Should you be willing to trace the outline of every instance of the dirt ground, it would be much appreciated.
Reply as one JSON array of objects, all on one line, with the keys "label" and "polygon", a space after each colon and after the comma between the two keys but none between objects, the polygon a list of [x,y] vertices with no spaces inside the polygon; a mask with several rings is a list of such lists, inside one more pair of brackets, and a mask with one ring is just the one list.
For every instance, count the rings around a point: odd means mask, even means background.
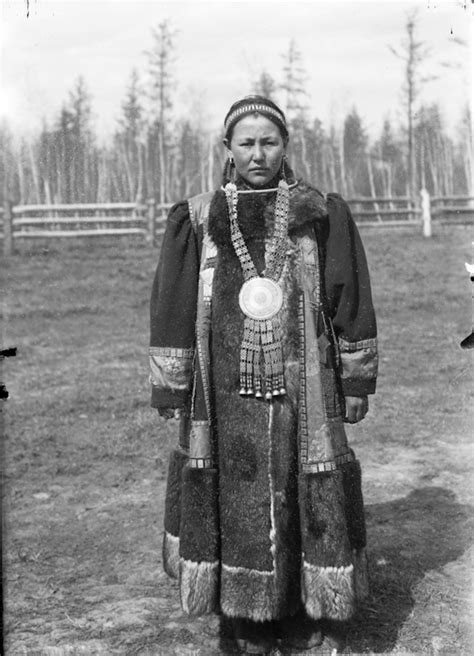
[{"label": "dirt ground", "polygon": [[[232,653],[232,642],[216,616],[190,619],[181,615],[176,584],[162,573],[160,552],[164,493],[168,454],[176,438],[174,422],[163,422],[150,407],[147,373],[148,297],[158,249],[124,242],[115,245],[99,242],[32,249],[9,258],[3,265],[4,346],[18,346],[18,357],[3,361],[3,377],[11,396],[4,406],[3,463],[5,651],[8,656],[97,654],[203,656]],[[350,430],[351,443],[362,463],[369,538],[371,597],[350,625],[347,653],[370,653],[454,655],[472,653],[472,580],[473,472],[470,355],[458,345],[471,330],[471,288],[463,263],[471,260],[471,232],[467,227],[437,228],[431,241],[414,232],[364,229],[363,237],[368,253],[379,323],[381,360],[379,385],[367,419]]]}]

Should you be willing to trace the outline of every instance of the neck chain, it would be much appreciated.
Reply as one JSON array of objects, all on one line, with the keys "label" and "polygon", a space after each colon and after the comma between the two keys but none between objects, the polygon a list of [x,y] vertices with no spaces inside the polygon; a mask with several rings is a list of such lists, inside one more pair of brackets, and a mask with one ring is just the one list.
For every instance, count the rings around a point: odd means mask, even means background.
[{"label": "neck chain", "polygon": [[258,397],[262,397],[265,388],[265,398],[270,401],[274,396],[285,395],[280,311],[283,303],[283,294],[278,282],[281,276],[285,261],[289,206],[289,188],[285,180],[279,182],[275,208],[275,222],[273,235],[271,241],[265,249],[265,269],[264,276],[259,276],[246,244],[239,226],[237,213],[238,193],[235,184],[229,182],[224,189],[229,211],[232,244],[242,267],[244,282],[239,295],[239,305],[245,316],[244,323],[244,333],[240,354],[240,394]]}]

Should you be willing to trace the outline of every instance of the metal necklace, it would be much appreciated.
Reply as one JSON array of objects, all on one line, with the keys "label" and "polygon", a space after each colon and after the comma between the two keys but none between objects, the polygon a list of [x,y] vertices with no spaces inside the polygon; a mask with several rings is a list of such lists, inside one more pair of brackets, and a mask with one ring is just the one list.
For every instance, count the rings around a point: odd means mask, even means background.
[{"label": "metal necklace", "polygon": [[244,332],[240,353],[240,395],[262,397],[264,392],[267,400],[286,394],[284,376],[280,314],[283,302],[283,294],[279,282],[285,262],[289,207],[289,188],[286,180],[280,180],[276,197],[274,231],[271,241],[265,249],[266,268],[263,277],[259,275],[251,257],[239,226],[237,214],[238,192],[235,183],[227,183],[224,189],[228,205],[232,243],[242,268],[244,279],[239,295],[239,305],[245,316],[244,323]]}]

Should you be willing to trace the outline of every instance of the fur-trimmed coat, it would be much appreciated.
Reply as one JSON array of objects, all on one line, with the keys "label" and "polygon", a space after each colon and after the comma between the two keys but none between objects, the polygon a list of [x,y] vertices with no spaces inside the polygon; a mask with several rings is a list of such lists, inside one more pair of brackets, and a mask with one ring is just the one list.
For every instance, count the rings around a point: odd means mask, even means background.
[{"label": "fur-trimmed coat", "polygon": [[[280,281],[284,299],[281,315],[286,395],[269,401],[239,396],[239,357],[244,318],[237,299],[244,278],[232,245],[226,199],[223,191],[204,194],[174,206],[170,212],[152,292],[150,362],[153,407],[182,409],[179,443],[171,455],[166,502],[163,556],[166,573],[179,578],[182,609],[191,614],[219,611],[231,616],[263,621],[293,615],[303,605],[312,618],[348,619],[358,598],[366,594],[365,528],[359,464],[349,447],[344,428],[344,397],[373,394],[377,367],[376,326],[364,249],[347,205],[338,194],[325,195],[301,181],[291,187],[286,263]],[[271,238],[276,191],[238,194],[238,223],[259,274],[264,268],[265,241]]]}]

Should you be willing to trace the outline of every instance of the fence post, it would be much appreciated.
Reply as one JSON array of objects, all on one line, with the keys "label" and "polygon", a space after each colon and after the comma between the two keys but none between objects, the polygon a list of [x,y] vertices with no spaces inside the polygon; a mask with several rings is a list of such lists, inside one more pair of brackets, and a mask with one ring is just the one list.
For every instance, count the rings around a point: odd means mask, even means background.
[{"label": "fence post", "polygon": [[3,228],[3,247],[4,255],[8,256],[12,255],[14,251],[13,234],[13,214],[12,209],[13,205],[11,201],[7,200],[4,205]]},{"label": "fence post", "polygon": [[148,199],[147,204],[148,205],[147,210],[148,226],[147,241],[153,246],[155,246],[156,224],[156,202],[154,198]]},{"label": "fence post", "polygon": [[424,237],[432,237],[431,215],[431,211],[430,196],[428,191],[424,188],[420,190],[421,198],[422,219],[423,225],[423,233]]}]

